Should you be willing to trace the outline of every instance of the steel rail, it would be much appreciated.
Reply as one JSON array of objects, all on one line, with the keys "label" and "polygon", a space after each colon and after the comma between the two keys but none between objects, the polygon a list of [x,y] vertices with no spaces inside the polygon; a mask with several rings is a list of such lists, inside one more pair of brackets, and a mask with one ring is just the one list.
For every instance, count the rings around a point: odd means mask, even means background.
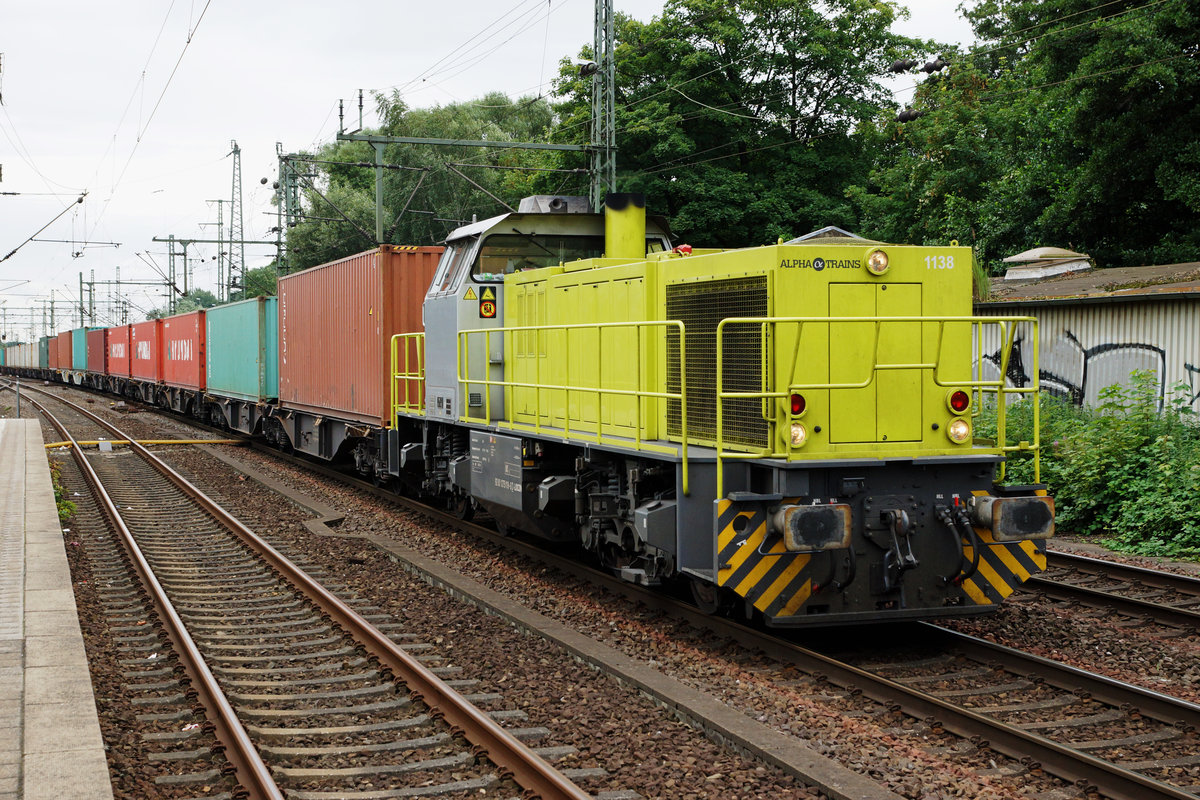
[{"label": "steel rail", "polygon": [[996,663],[1017,674],[1039,676],[1048,684],[1067,691],[1085,691],[1090,697],[1118,707],[1127,704],[1146,716],[1167,724],[1182,724],[1200,730],[1200,704],[1116,680],[1111,678],[930,623],[918,623],[950,642],[951,646],[980,661]]},{"label": "steel rail", "polygon": [[[379,497],[420,512],[582,578],[651,609],[663,611],[683,620],[818,676],[844,688],[861,690],[864,695],[886,705],[894,704],[914,718],[934,718],[950,732],[966,738],[979,737],[997,751],[1027,764],[1032,760],[1056,778],[1095,788],[1111,800],[1197,800],[1195,795],[1033,733],[1015,727],[779,637],[749,628],[731,619],[707,615],[671,597],[615,578],[604,572],[463,520],[405,497],[398,496],[321,465],[316,465],[295,456],[281,455],[284,460],[352,484]],[[1019,659],[1033,672],[1032,665],[1049,664],[1060,670],[1054,684],[1070,689],[1081,688],[1103,702],[1135,702],[1147,715],[1165,722],[1192,719],[1200,715],[1200,706],[1136,687],[1124,687],[1118,681],[1007,648],[1002,652],[984,640],[964,641],[962,647],[980,653],[987,647],[989,660],[1014,663]],[[918,623],[935,632],[953,633],[930,623]],[[1120,697],[1122,688],[1128,688],[1136,697]],[[279,455],[277,450],[263,447],[261,452]]]},{"label": "steel rail", "polygon": [[[81,448],[72,445],[72,454],[91,487],[96,500],[113,525],[155,608],[156,612],[209,719],[215,727],[214,734],[223,747],[225,756],[234,768],[239,787],[254,800],[283,800],[283,795],[257,750],[155,575],[147,560]],[[49,410],[32,398],[27,398],[66,440],[74,442],[70,432]],[[95,418],[90,413],[76,407],[84,415]]]},{"label": "steel rail", "polygon": [[[1159,623],[1191,630],[1200,627],[1200,610],[1185,608],[1152,600],[1118,594],[1119,589],[1099,589],[1037,575],[1023,583],[1023,589],[1060,601],[1074,601],[1087,605],[1111,608],[1114,612],[1126,616],[1145,617]],[[1051,551],[1048,555],[1053,566],[1081,571],[1086,573],[1194,596],[1194,602],[1200,605],[1200,579],[1086,556]]]},{"label": "steel rail", "polygon": [[333,622],[364,646],[380,663],[382,671],[386,671],[455,731],[475,745],[504,774],[509,776],[525,790],[544,800],[589,800],[590,796],[555,768],[514,737],[352,609],[182,476],[112,424],[69,401],[55,397],[118,436],[131,441],[130,447],[270,564],[287,581],[329,616]]},{"label": "steel rail", "polygon": [[1083,555],[1051,550],[1047,554],[1053,566],[1076,569],[1087,572],[1099,573],[1133,582],[1140,582],[1152,587],[1167,589],[1197,596],[1195,601],[1200,602],[1200,577],[1189,576]]},{"label": "steel rail", "polygon": [[1060,601],[1077,601],[1087,605],[1107,607],[1121,615],[1146,617],[1156,622],[1176,627],[1189,628],[1200,627],[1200,611],[1179,608],[1150,601],[1125,596],[1106,591],[1040,577],[1032,577],[1023,584],[1026,591],[1036,592]]},{"label": "steel rail", "polygon": [[[896,705],[911,716],[936,719],[944,728],[960,736],[985,738],[989,747],[1028,764],[1031,759],[1052,775],[1084,786],[1093,787],[1114,800],[1147,800],[1152,797],[1173,800],[1195,800],[1195,795],[1040,736],[1006,724],[802,646],[751,629],[732,620],[707,615],[675,599],[614,578],[608,574],[469,523],[405,497],[401,497],[324,467],[265,447],[254,448],[355,485],[375,495],[458,526],[477,535],[553,565],[573,575],[583,577],[651,609],[666,611],[700,628],[706,628],[781,661],[793,663],[804,670],[845,688],[856,689],[877,702]],[[1094,695],[1104,700],[1107,688]],[[1092,675],[1079,669],[1078,676]],[[1074,669],[1059,664],[1065,671]],[[1093,676],[1103,682],[1104,676]]]},{"label": "steel rail", "polygon": [[[878,702],[898,705],[903,711],[917,718],[935,717],[948,731],[967,738],[980,737],[997,751],[1028,764],[1031,759],[1058,778],[1096,788],[1113,800],[1197,800],[1195,795],[1033,733],[1012,726],[773,635],[748,628],[734,620],[707,615],[671,597],[612,577],[604,572],[471,523],[408,498],[399,496],[327,467],[265,447],[254,449],[353,485],[376,496],[456,526],[529,557],[536,558],[654,610],[660,610],[784,662],[793,664],[844,688],[857,689]],[[1133,702],[1148,715],[1163,722],[1196,718],[1200,706],[1136,687],[1125,687],[1138,696],[1121,698],[1121,684],[1108,678],[1007,648],[1005,653],[984,640],[963,641],[963,648],[980,653],[987,647],[989,660],[1013,664],[1020,660],[1028,672],[1041,663],[1052,665],[1060,672],[1053,684],[1069,690],[1081,688],[1103,702]],[[929,623],[918,623],[948,635],[952,632]]]}]

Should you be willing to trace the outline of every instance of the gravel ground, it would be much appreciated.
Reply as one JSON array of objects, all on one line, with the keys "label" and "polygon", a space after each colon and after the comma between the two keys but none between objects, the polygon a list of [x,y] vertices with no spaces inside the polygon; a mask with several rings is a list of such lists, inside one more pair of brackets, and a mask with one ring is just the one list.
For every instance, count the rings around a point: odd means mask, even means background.
[{"label": "gravel ground", "polygon": [[[494,547],[459,536],[445,527],[361,493],[294,470],[260,453],[237,451],[239,457],[347,514],[338,534],[381,533],[444,562],[488,586],[648,663],[756,718],[789,733],[849,767],[883,781],[901,796],[933,800],[952,797],[1006,798],[1031,797],[1056,785],[1033,774],[1007,774],[1014,765],[948,736],[815,681],[791,669],[661,617]],[[273,531],[353,580],[354,587],[403,619],[427,618],[440,632],[448,659],[460,664],[530,715],[530,723],[550,727],[554,744],[574,743],[579,763],[603,765],[613,773],[612,788],[636,788],[648,797],[806,797],[815,796],[777,773],[720,751],[639,698],[631,698],[534,637],[526,637],[465,605],[428,599],[413,602],[425,589],[370,546],[350,540],[311,536],[297,524],[308,515],[287,501],[193,451],[180,448],[171,457],[255,528]],[[997,615],[952,623],[952,627],[1158,690],[1196,699],[1196,636],[1176,636],[1038,602],[1008,602]],[[123,419],[137,436],[168,428],[192,436],[184,424],[132,413]],[[1119,557],[1066,536],[1053,546],[1161,568],[1154,560]],[[1196,565],[1174,564],[1174,570],[1197,575]],[[463,629],[476,635],[461,639]]]}]

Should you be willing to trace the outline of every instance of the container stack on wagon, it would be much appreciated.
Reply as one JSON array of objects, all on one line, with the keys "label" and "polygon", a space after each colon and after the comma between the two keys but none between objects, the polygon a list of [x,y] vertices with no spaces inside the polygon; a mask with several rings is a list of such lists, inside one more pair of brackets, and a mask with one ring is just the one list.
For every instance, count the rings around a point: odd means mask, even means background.
[{"label": "container stack on wagon", "polygon": [[162,350],[163,381],[167,386],[196,391],[203,391],[205,387],[205,335],[204,310],[199,310],[166,318],[162,322],[160,346]]},{"label": "container stack on wagon", "polygon": [[82,372],[87,370],[88,366],[88,362],[87,358],[88,352],[88,342],[87,338],[88,328],[78,328],[70,331],[71,351],[71,361],[69,368],[74,371]]},{"label": "container stack on wagon", "polygon": [[348,438],[365,436],[370,430],[390,427],[390,342],[393,334],[422,332],[422,304],[443,248],[384,246],[278,279],[280,419],[294,448],[324,458],[333,458]]},{"label": "container stack on wagon", "polygon": [[206,401],[211,421],[247,433],[259,431],[270,406],[279,395],[278,355],[279,349],[277,299],[273,297],[260,297],[207,309],[205,317],[206,339]]},{"label": "container stack on wagon", "polygon": [[114,378],[128,378],[131,374],[131,325],[122,325],[107,330],[107,374]]},{"label": "container stack on wagon", "polygon": [[162,321],[157,319],[131,324],[131,377],[141,381],[158,382],[162,380],[162,363],[160,346]]},{"label": "container stack on wagon", "polygon": [[86,370],[95,375],[103,376],[107,374],[107,364],[108,358],[106,342],[108,329],[102,328],[97,328],[86,331]]},{"label": "container stack on wagon", "polygon": [[205,321],[206,335],[206,388],[211,394],[256,402],[263,402],[278,397],[278,305],[276,297],[261,297],[207,309]]}]

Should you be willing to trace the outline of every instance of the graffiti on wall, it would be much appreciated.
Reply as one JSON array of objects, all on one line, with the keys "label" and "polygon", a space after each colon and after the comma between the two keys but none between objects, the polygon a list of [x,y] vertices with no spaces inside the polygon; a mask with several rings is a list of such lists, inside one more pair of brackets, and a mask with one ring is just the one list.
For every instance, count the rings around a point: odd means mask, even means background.
[{"label": "graffiti on wall", "polygon": [[[1156,375],[1160,409],[1164,401],[1167,388],[1166,378],[1167,354],[1162,347],[1148,343],[1132,342],[1116,343],[1108,342],[1087,348],[1072,331],[1064,330],[1060,336],[1043,349],[1038,370],[1043,390],[1078,405],[1098,405],[1101,389],[1116,384],[1128,384],[1133,371],[1150,371]],[[1022,340],[1019,336],[1014,342],[1005,377],[1007,383],[1019,387],[1027,386],[1032,378],[1022,351]],[[1194,406],[1200,398],[1200,368],[1186,362],[1184,366],[1191,392],[1191,402]],[[1000,352],[998,348],[994,353],[984,355],[984,377],[994,380],[1001,370]],[[991,366],[991,376],[987,374],[986,364]]]}]

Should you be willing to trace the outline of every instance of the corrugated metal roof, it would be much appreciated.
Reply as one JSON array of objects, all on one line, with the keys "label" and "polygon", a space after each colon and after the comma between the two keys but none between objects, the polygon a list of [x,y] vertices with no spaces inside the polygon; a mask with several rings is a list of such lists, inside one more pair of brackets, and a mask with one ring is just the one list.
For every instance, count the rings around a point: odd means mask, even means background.
[{"label": "corrugated metal roof", "polygon": [[1176,264],[1136,267],[1095,269],[1084,272],[1069,273],[1039,280],[1023,281],[997,281],[993,283],[987,301],[977,304],[983,307],[1016,303],[1075,302],[1087,303],[1144,301],[1165,296],[1175,297],[1200,296],[1200,262],[1185,262]]}]

